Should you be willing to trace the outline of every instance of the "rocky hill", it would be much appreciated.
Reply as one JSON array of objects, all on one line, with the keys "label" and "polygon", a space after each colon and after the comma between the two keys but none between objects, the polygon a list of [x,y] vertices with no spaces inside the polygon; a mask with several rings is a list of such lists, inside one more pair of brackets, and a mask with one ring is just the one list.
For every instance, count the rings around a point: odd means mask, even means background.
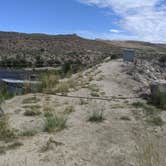
[{"label": "rocky hill", "polygon": [[15,65],[26,66],[57,66],[69,62],[73,64],[82,65],[91,65],[100,61],[112,53],[115,53],[118,49],[114,46],[112,47],[108,44],[99,41],[93,40],[84,39],[74,34],[72,35],[56,35],[34,34],[27,34],[11,32],[0,32],[0,50],[1,66],[17,66]]},{"label": "rocky hill", "polygon": [[97,63],[102,61],[105,57],[111,56],[118,57],[122,55],[122,51],[126,48],[130,48],[135,49],[138,54],[143,56],[147,58],[152,56],[157,57],[165,56],[166,50],[166,45],[162,44],[154,44],[145,42],[129,41],[107,41],[98,39],[94,40],[85,39],[80,37],[75,34],[69,35],[57,35],[35,34],[29,34],[13,32],[0,32],[0,66],[7,67],[29,67],[36,66],[34,67],[52,66],[56,67],[60,65],[69,63],[76,67],[74,68],[91,66]]},{"label": "rocky hill", "polygon": [[103,40],[99,40],[97,41],[101,41],[108,44],[113,47],[118,47],[123,50],[124,49],[126,48],[133,49],[136,51],[137,55],[139,55],[141,57],[147,58],[151,57],[156,58],[166,57],[166,44],[156,44],[147,42],[133,41],[113,41]]}]

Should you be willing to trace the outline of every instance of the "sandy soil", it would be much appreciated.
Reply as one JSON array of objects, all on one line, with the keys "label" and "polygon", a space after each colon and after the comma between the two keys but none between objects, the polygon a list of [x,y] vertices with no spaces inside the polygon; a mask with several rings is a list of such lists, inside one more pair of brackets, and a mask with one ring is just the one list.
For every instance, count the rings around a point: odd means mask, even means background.
[{"label": "sandy soil", "polygon": [[[131,102],[142,100],[138,98],[133,98],[139,96],[136,92],[141,86],[139,83],[131,79],[130,76],[123,72],[123,68],[124,62],[119,60],[104,63],[97,67],[86,71],[82,73],[82,79],[86,79],[89,75],[93,77],[89,83],[91,85],[95,85],[99,88],[100,96],[103,97],[108,97],[112,96],[117,97],[132,97],[129,99],[113,100],[109,101],[95,100],[86,100],[86,104],[80,104],[82,99],[69,98],[52,95],[35,94],[39,100],[35,103],[41,106],[41,110],[46,107],[51,107],[56,111],[60,112],[70,105],[74,106],[75,111],[68,116],[67,124],[67,128],[59,132],[52,133],[50,134],[42,131],[44,123],[41,115],[36,117],[27,117],[23,114],[25,110],[23,100],[34,96],[34,94],[30,94],[22,96],[18,96],[4,103],[3,108],[9,117],[10,126],[19,131],[23,131],[35,129],[38,133],[36,135],[29,137],[20,137],[17,141],[23,142],[23,145],[13,150],[7,150],[5,154],[0,154],[0,166],[81,166],[139,166],[144,157],[138,154],[149,144],[147,142],[149,137],[160,149],[161,160],[160,165],[165,166],[166,164],[165,158],[166,154],[166,149],[165,145],[166,137],[166,130],[165,126],[159,127],[150,126],[145,123],[143,119],[145,115],[138,109],[131,106]],[[104,121],[100,123],[94,123],[87,121],[92,112],[97,110],[101,110],[104,109]],[[86,88],[82,88],[74,92],[69,95],[90,96],[90,90]],[[4,145],[5,143],[1,141],[0,145]],[[161,116],[166,117],[165,112]]]}]

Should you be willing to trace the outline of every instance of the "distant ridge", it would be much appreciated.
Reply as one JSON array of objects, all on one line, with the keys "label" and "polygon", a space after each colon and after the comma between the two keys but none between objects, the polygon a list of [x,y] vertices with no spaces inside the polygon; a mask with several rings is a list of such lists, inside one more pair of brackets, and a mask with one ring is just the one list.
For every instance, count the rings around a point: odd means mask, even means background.
[{"label": "distant ridge", "polygon": [[131,48],[135,49],[140,52],[142,52],[145,56],[150,54],[156,54],[154,55],[162,54],[166,53],[166,45],[162,44],[154,44],[145,42],[131,41],[110,41],[98,39],[97,40],[93,40],[82,38],[75,34],[63,35],[55,35],[35,33],[30,34],[14,32],[4,32],[0,31],[0,65],[5,67],[16,66],[22,67],[33,66],[37,67],[48,66],[58,66],[66,63],[70,63],[74,66],[80,66],[84,67],[91,66],[102,61],[105,58],[109,56],[114,55],[121,56],[123,48]]}]

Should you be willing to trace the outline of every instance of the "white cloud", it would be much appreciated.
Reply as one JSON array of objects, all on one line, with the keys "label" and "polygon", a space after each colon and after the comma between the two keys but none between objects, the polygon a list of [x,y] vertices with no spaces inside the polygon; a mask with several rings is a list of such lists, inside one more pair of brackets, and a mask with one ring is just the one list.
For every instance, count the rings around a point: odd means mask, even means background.
[{"label": "white cloud", "polygon": [[117,29],[110,29],[109,31],[112,33],[121,33],[121,31]]},{"label": "white cloud", "polygon": [[[113,9],[116,14],[120,16],[122,18],[119,23],[121,27],[122,28],[127,31],[131,33],[135,36],[140,40],[148,41],[153,42],[161,42],[166,43],[166,3],[161,3],[161,0],[79,0],[82,2],[91,5],[95,5],[99,7],[105,7]],[[156,5],[160,3],[161,7]],[[129,38],[130,40],[130,35]]]}]

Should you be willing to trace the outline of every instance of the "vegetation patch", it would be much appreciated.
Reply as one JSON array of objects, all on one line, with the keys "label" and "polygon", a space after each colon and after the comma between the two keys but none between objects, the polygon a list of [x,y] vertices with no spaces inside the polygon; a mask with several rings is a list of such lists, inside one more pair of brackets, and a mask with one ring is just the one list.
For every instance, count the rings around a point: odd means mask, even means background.
[{"label": "vegetation patch", "polygon": [[51,133],[49,132],[51,132],[63,130],[65,127],[66,129],[66,123],[67,119],[62,116],[59,116],[51,114],[49,116],[48,113],[46,117],[45,115],[45,127],[44,131],[47,132]]},{"label": "vegetation patch", "polygon": [[80,99],[79,103],[80,105],[84,105],[88,104],[88,100],[84,99]]},{"label": "vegetation patch", "polygon": [[0,155],[2,155],[6,153],[6,149],[5,146],[0,146]]},{"label": "vegetation patch", "polygon": [[119,118],[122,120],[127,121],[131,121],[130,117],[126,116],[123,116]]},{"label": "vegetation patch", "polygon": [[24,105],[23,108],[26,109],[32,109],[30,110],[37,109],[41,109],[41,106],[39,105]]},{"label": "vegetation patch", "polygon": [[134,108],[139,108],[143,109],[143,110],[146,114],[147,115],[153,115],[157,113],[161,112],[161,110],[151,105],[141,102],[136,102],[132,103],[132,106],[136,107]]},{"label": "vegetation patch", "polygon": [[67,115],[73,112],[75,112],[75,110],[73,106],[67,106],[64,111],[64,114],[68,114]]},{"label": "vegetation patch", "polygon": [[2,103],[2,102],[15,96],[15,94],[9,92],[7,88],[7,85],[6,84],[2,84],[1,82],[0,87],[0,103]]},{"label": "vegetation patch", "polygon": [[147,119],[146,121],[151,124],[153,125],[160,126],[164,125],[164,123],[162,119],[160,119],[162,118],[158,116],[156,117],[153,116],[148,118]]},{"label": "vegetation patch", "polygon": [[0,140],[3,140],[8,141],[15,138],[15,134],[14,131],[9,128],[8,122],[8,118],[5,116],[3,117],[1,117],[0,120]]},{"label": "vegetation patch", "polygon": [[29,104],[36,103],[40,101],[40,99],[35,96],[32,97],[24,99],[22,103],[25,104]]},{"label": "vegetation patch", "polygon": [[34,130],[27,130],[29,131],[24,131],[19,135],[25,137],[29,137],[34,136],[37,132]]},{"label": "vegetation patch", "polygon": [[138,154],[137,159],[138,157],[138,165],[141,166],[160,166],[161,162],[160,164],[161,160],[159,159],[161,159],[159,146],[159,142],[148,136],[144,136],[146,137],[140,142],[140,146],[136,147],[136,149]]},{"label": "vegetation patch", "polygon": [[24,113],[25,116],[37,116],[41,114],[42,113],[38,110],[34,109],[30,110],[26,110]]},{"label": "vegetation patch", "polygon": [[88,121],[93,122],[102,122],[104,120],[103,111],[93,111],[93,112],[90,116],[88,120]]},{"label": "vegetation patch", "polygon": [[23,144],[24,143],[20,142],[17,141],[7,146],[8,151],[9,150],[12,150],[17,148],[23,145]]},{"label": "vegetation patch", "polygon": [[38,88],[38,92],[39,91],[43,92],[45,90],[54,89],[59,82],[59,75],[54,72],[43,72],[45,73],[41,73],[40,77],[39,75],[39,80],[41,83]]}]

